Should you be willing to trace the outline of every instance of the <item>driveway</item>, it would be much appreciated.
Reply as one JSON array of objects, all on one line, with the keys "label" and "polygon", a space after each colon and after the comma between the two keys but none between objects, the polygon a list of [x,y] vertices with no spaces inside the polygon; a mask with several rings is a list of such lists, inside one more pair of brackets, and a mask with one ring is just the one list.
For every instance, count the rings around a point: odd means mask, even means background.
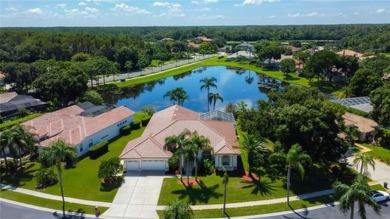
[{"label": "driveway", "polygon": [[129,171],[125,176],[124,182],[120,188],[119,188],[110,208],[101,216],[104,218],[158,218],[156,210],[164,176],[164,172],[146,171]]}]

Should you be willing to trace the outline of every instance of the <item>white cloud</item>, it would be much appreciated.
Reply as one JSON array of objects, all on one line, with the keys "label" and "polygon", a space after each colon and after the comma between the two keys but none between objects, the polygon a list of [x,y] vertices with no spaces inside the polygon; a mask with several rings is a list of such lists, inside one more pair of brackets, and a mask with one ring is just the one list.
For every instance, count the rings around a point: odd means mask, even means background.
[{"label": "white cloud", "polygon": [[81,2],[77,5],[81,6],[85,6],[88,5],[84,2]]},{"label": "white cloud", "polygon": [[293,14],[290,13],[286,16],[288,17],[295,18],[300,17],[304,18],[302,17],[347,17],[344,13],[340,12],[336,13],[325,14],[323,13],[313,12],[305,14],[303,14],[298,12]]},{"label": "white cloud", "polygon": [[300,13],[290,14],[290,13],[286,16],[291,17],[298,17],[302,15]]},{"label": "white cloud", "polygon": [[182,5],[177,3],[161,2],[155,2],[154,1],[153,6],[158,7],[163,7],[167,10],[158,15],[160,17],[168,17],[166,18],[173,17],[183,17],[186,15],[182,12],[182,8],[181,10]]},{"label": "white cloud", "polygon": [[255,5],[259,5],[263,3],[263,2],[268,3],[272,3],[281,1],[279,0],[242,0],[244,1],[240,4],[234,4],[234,6],[242,6]]},{"label": "white cloud", "polygon": [[313,12],[308,14],[305,16],[310,17],[317,16],[319,14],[317,12]]},{"label": "white cloud", "polygon": [[276,18],[276,15],[270,15],[272,16],[268,16],[268,18],[273,19],[271,18]]},{"label": "white cloud", "polygon": [[116,4],[114,8],[110,9],[113,11],[121,11],[132,12],[138,14],[150,14],[150,12],[144,9],[139,8],[137,7],[133,7],[128,5],[124,3],[118,3],[120,4]]},{"label": "white cloud", "polygon": [[377,12],[374,13],[379,13],[377,14],[385,12],[385,9],[382,8],[375,11]]},{"label": "white cloud", "polygon": [[207,7],[203,8],[194,9],[194,11],[199,11],[197,12],[206,11],[210,11],[211,9]]},{"label": "white cloud", "polygon": [[57,4],[56,6],[60,8],[65,8],[67,4],[63,3],[61,4]]},{"label": "white cloud", "polygon": [[10,8],[5,8],[6,12],[7,11],[15,12],[19,10],[18,9],[13,7],[8,7]]},{"label": "white cloud", "polygon": [[42,10],[39,8],[34,8],[32,9],[28,9],[27,12],[33,14],[42,14]]},{"label": "white cloud", "polygon": [[86,6],[85,11],[91,13],[95,13],[99,12],[99,10],[95,8],[87,7]]},{"label": "white cloud", "polygon": [[191,3],[199,5],[202,4],[216,3],[220,0],[203,0],[197,1],[199,0],[195,0],[191,1]]},{"label": "white cloud", "polygon": [[223,19],[226,17],[223,15],[218,14],[220,15],[215,15],[211,16],[203,15],[197,17],[198,19],[203,20],[212,20],[219,19]]}]

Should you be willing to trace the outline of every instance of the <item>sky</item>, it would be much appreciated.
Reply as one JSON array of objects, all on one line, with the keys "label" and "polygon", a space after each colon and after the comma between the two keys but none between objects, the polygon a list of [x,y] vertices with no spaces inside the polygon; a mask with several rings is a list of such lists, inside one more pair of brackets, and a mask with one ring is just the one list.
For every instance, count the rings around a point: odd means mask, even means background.
[{"label": "sky", "polygon": [[312,24],[343,24],[366,23],[390,23],[390,0],[178,0],[174,1],[168,0],[164,1],[142,0],[0,0],[0,27],[40,27],[63,26],[204,26],[227,25],[289,25]]}]

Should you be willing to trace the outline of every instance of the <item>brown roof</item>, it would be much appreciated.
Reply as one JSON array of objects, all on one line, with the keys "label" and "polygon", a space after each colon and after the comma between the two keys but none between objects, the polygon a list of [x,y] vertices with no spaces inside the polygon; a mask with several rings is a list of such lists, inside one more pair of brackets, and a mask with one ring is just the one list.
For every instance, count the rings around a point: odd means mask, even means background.
[{"label": "brown roof", "polygon": [[360,132],[364,133],[368,133],[374,131],[377,126],[378,128],[378,124],[373,120],[360,116],[350,113],[346,112],[343,116],[344,120],[346,126],[356,126]]},{"label": "brown roof", "polygon": [[0,103],[6,103],[10,101],[12,99],[18,95],[16,92],[10,92],[6,93],[0,94]]},{"label": "brown roof", "polygon": [[56,140],[61,139],[74,146],[82,142],[85,138],[94,134],[129,117],[135,113],[123,106],[110,110],[94,117],[81,116],[80,113],[84,111],[81,107],[74,105],[44,115],[33,119],[23,123],[24,126],[31,127],[30,131],[31,131],[42,137],[46,136],[46,139],[40,142],[40,146],[47,146],[52,142]]},{"label": "brown roof", "polygon": [[337,54],[341,56],[350,56],[359,58],[359,59],[363,57],[363,54],[361,53],[356,52],[352,50],[344,49],[346,50],[342,50],[336,53]]},{"label": "brown roof", "polygon": [[232,122],[204,120],[200,119],[200,114],[180,106],[175,105],[154,114],[144,132],[142,136],[129,142],[126,147],[121,153],[120,158],[125,159],[156,158],[169,158],[172,154],[168,151],[163,150],[166,137],[179,134],[185,130],[192,132],[196,130],[199,134],[208,138],[215,154],[239,154],[238,145],[234,126]]}]

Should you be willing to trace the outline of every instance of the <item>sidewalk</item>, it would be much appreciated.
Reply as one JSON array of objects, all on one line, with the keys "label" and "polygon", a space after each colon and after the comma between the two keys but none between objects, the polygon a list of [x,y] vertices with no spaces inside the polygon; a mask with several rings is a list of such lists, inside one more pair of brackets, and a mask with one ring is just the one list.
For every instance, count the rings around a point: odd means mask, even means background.
[{"label": "sidewalk", "polygon": [[[21,188],[13,187],[8,185],[0,184],[0,189],[2,189],[11,190],[11,191],[29,195],[38,197],[46,199],[53,200],[62,201],[62,197],[60,196],[53,195],[35,191]],[[87,205],[94,206],[111,207],[111,203],[95,201],[85,200],[67,197],[64,197],[66,202],[70,202],[75,203]]]}]

